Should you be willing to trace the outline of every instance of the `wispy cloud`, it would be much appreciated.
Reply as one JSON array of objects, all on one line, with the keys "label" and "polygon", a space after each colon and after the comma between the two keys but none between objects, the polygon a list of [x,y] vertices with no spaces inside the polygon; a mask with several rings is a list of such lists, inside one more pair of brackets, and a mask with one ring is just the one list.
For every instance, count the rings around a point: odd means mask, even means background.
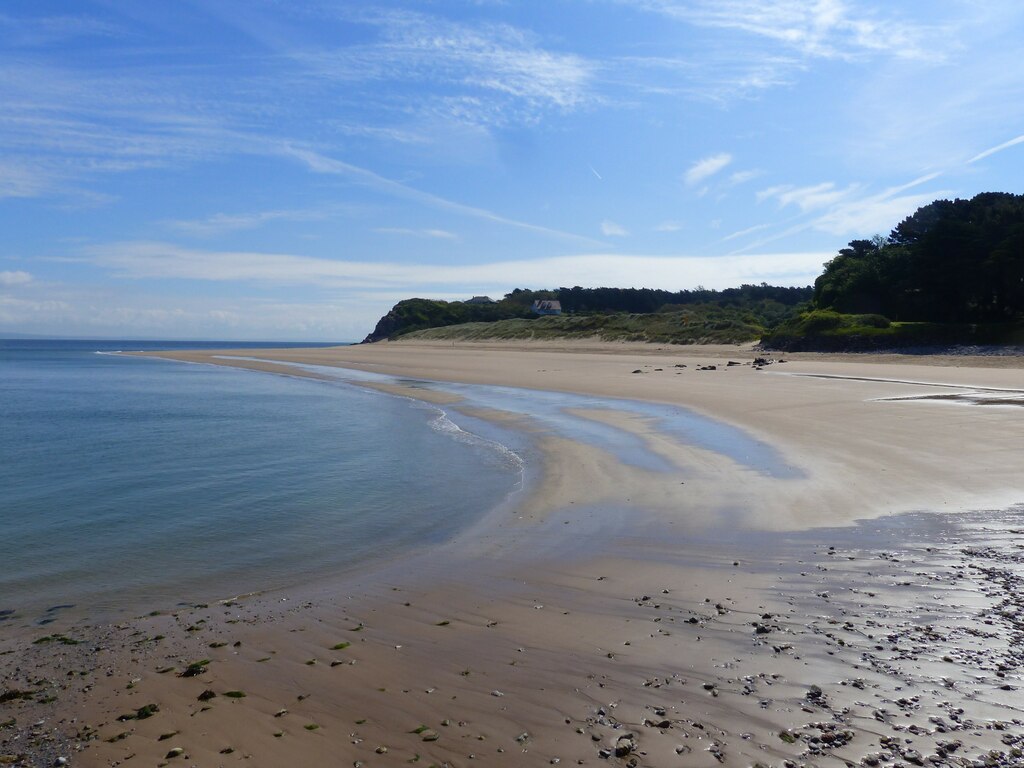
[{"label": "wispy cloud", "polygon": [[746,52],[739,57],[733,49],[711,47],[697,55],[681,56],[624,56],[605,61],[605,78],[611,77],[627,91],[657,97],[684,98],[723,104],[733,99],[756,95],[765,90],[794,83],[794,74],[805,68],[800,60],[792,56],[767,55],[753,56]]},{"label": "wispy cloud", "polygon": [[827,211],[812,222],[813,228],[836,235],[849,235],[868,236],[889,230],[904,217],[910,215],[919,207],[947,194],[947,190],[936,189],[910,194],[906,192],[938,179],[943,173],[936,171],[919,176],[905,183],[887,188],[875,194],[862,194],[859,187],[852,185],[838,203],[830,207]]},{"label": "wispy cloud", "polygon": [[924,193],[893,196],[882,194],[852,199],[834,207],[812,222],[813,228],[833,235],[865,237],[888,232],[900,221],[911,214],[918,208],[948,193],[941,190]]},{"label": "wispy cloud", "polygon": [[[948,190],[935,189],[907,194],[912,189],[925,185],[941,176],[941,172],[930,172],[905,183],[873,193],[867,192],[862,185],[852,184],[845,188],[838,188],[831,182],[805,186],[780,185],[757,192],[758,201],[775,198],[781,207],[793,205],[799,210],[796,223],[757,240],[732,253],[737,254],[763,248],[769,244],[809,230],[814,230],[838,237],[867,237],[888,231],[902,219],[929,202],[949,194]],[[724,240],[736,239],[760,229],[771,230],[770,225],[748,229],[731,235]]]},{"label": "wispy cloud", "polygon": [[280,285],[301,285],[350,290],[403,289],[407,291],[440,294],[485,290],[499,293],[520,285],[549,286],[565,285],[688,288],[701,284],[711,287],[725,287],[743,282],[775,281],[790,284],[805,284],[820,272],[820,265],[828,255],[820,252],[798,253],[768,253],[714,257],[583,254],[528,260],[508,260],[482,264],[406,264],[371,261],[341,261],[289,254],[191,249],[160,242],[127,242],[89,247],[83,251],[88,261],[122,279],[184,279],[223,282],[247,282]]},{"label": "wispy cloud", "polygon": [[[284,299],[296,311],[329,293],[345,315],[354,297],[494,293],[519,285],[604,284],[694,285],[776,278],[800,269],[799,254],[771,254],[805,247],[831,251],[843,238],[885,232],[916,207],[944,194],[966,195],[977,188],[1014,188],[1010,164],[1024,146],[1018,41],[1024,13],[1013,0],[900,4],[871,0],[588,0],[585,25],[573,13],[527,13],[513,2],[481,8],[470,1],[357,3],[328,0],[247,3],[180,3],[165,26],[155,5],[105,1],[80,6],[125,28],[83,16],[54,17],[33,2],[0,9],[0,190],[9,258],[4,275],[0,296],[31,302],[42,318],[47,300],[85,303],[53,287],[62,278],[109,289],[109,307],[123,307],[125,323],[172,319],[177,309],[194,320],[220,311],[240,325],[259,304],[238,299],[241,292]],[[707,253],[744,247],[735,260],[656,259],[643,254],[692,239],[671,235],[684,225]],[[47,258],[108,237],[126,221],[137,242],[95,248],[73,269]],[[212,299],[204,305],[154,298],[154,315],[135,297],[156,288]],[[302,233],[317,234],[316,254],[345,254],[352,262],[303,257]],[[63,208],[78,200],[108,201],[108,208],[88,217]],[[315,225],[336,217],[356,218],[361,227]],[[211,47],[191,33],[202,26],[223,44]],[[297,233],[284,255],[261,252]],[[815,254],[807,271],[812,278],[829,254]],[[948,182],[922,170],[941,168]]]},{"label": "wispy cloud", "polygon": [[1024,135],[1022,135],[998,145],[990,148],[976,155],[967,162],[971,164],[1024,142]]},{"label": "wispy cloud", "polygon": [[377,228],[374,231],[385,234],[393,234],[430,239],[458,240],[460,236],[446,230],[429,228],[419,229],[391,227]]},{"label": "wispy cloud", "polygon": [[218,213],[201,219],[189,220],[175,220],[164,222],[168,227],[187,234],[200,237],[208,237],[261,227],[269,223],[281,221],[306,222],[321,221],[352,213],[353,206],[332,205],[303,210],[274,210],[234,214]]},{"label": "wispy cloud", "polygon": [[425,192],[382,176],[369,170],[304,149],[286,146],[281,148],[282,154],[297,159],[314,172],[345,176],[389,194],[443,210],[552,237],[572,240],[593,245],[604,245],[597,240],[509,218],[487,210],[449,200],[440,196]]},{"label": "wispy cloud", "polygon": [[934,20],[941,14],[932,14],[922,22],[901,5],[831,0],[606,0],[656,15],[691,28],[682,34],[696,49],[686,55],[634,56],[618,60],[620,68],[635,70],[633,90],[704,100],[724,105],[740,99],[760,97],[765,91],[793,86],[809,76],[822,61],[857,63],[902,61],[912,65],[944,63],[963,47],[958,38],[964,23],[981,13],[974,9],[963,19]]},{"label": "wispy cloud", "polygon": [[759,203],[769,199],[775,199],[781,207],[794,205],[804,212],[816,210],[832,205],[854,194],[858,189],[857,184],[852,184],[845,188],[838,188],[834,182],[825,182],[814,185],[803,186],[785,185],[777,185],[756,192],[756,198]]},{"label": "wispy cloud", "polygon": [[240,339],[274,340],[296,338],[331,341],[356,341],[366,335],[382,312],[382,301],[388,307],[398,298],[365,298],[358,294],[346,296],[347,313],[339,313],[337,300],[330,297],[296,301],[277,300],[255,297],[168,296],[164,293],[120,292],[97,286],[57,287],[50,285],[45,295],[0,295],[0,329],[18,329],[29,333],[52,334],[68,333],[70,329],[79,334],[122,336],[131,333],[131,338]]},{"label": "wispy cloud", "polygon": [[40,168],[33,168],[23,162],[0,161],[0,198],[25,198],[37,196],[53,182]]},{"label": "wispy cloud", "polygon": [[767,224],[759,224],[732,233],[722,238],[722,242],[726,242],[748,236],[756,232],[766,230],[771,226]]},{"label": "wispy cloud", "polygon": [[913,188],[937,179],[943,175],[943,171],[933,171],[915,178],[910,181],[903,184],[885,189],[880,195],[882,197],[892,197]]},{"label": "wispy cloud", "polygon": [[359,124],[354,124],[350,122],[324,121],[343,135],[368,138],[401,144],[412,145],[426,145],[432,141],[429,137],[418,131],[394,127]]},{"label": "wispy cloud", "polygon": [[728,180],[728,184],[731,186],[737,186],[748,182],[763,175],[763,172],[759,170],[746,170],[744,171],[738,171],[729,175]]},{"label": "wispy cloud", "polygon": [[33,279],[31,274],[27,272],[18,270],[20,271],[0,271],[0,286],[7,287],[29,284]]},{"label": "wispy cloud", "polygon": [[[589,102],[596,64],[575,53],[564,53],[542,47],[534,35],[507,24],[467,24],[409,11],[385,11],[374,9],[347,9],[340,15],[373,26],[380,32],[377,39],[353,45],[291,52],[291,56],[315,75],[336,82],[388,84],[390,89],[421,111],[428,110],[453,119],[491,125],[536,121],[545,110],[569,111]],[[429,83],[429,96],[416,88]]]},{"label": "wispy cloud", "polygon": [[80,37],[106,37],[121,36],[125,33],[121,28],[110,23],[93,17],[67,15],[18,18],[7,14],[0,13],[0,30],[6,45],[18,47],[33,47],[52,44]]},{"label": "wispy cloud", "polygon": [[688,169],[684,175],[684,180],[687,185],[694,186],[708,179],[718,173],[732,162],[732,156],[728,153],[719,153],[714,155],[706,157],[696,162]]},{"label": "wispy cloud", "polygon": [[6,187],[7,195],[33,196],[62,191],[81,180],[103,175],[181,166],[216,155],[232,153],[247,155],[260,152],[266,144],[257,136],[230,129],[229,124],[236,119],[223,99],[199,94],[187,78],[162,73],[118,72],[73,68],[0,55],[0,101],[5,105],[0,114],[0,141],[7,156],[0,166],[0,188]]},{"label": "wispy cloud", "polygon": [[897,13],[874,12],[842,0],[779,0],[769,3],[755,0],[621,0],[626,3],[697,26],[734,31],[769,40],[806,57],[821,58],[849,58],[867,54],[877,54],[899,58],[936,60],[944,49],[934,46],[938,39],[945,40],[950,31],[936,26],[910,22]]},{"label": "wispy cloud", "polygon": [[[720,258],[585,255],[530,261],[508,261],[465,268],[443,264],[416,266],[366,261],[351,270],[333,261],[278,254],[224,252],[215,250],[183,250],[157,244],[115,244],[92,249],[89,260],[132,280],[126,287],[114,279],[99,285],[25,287],[24,291],[0,293],[0,328],[35,333],[89,333],[97,335],[168,338],[358,340],[369,332],[379,317],[398,300],[414,295],[453,299],[482,294],[497,296],[522,285],[556,287],[560,285],[689,288],[699,285],[722,288],[746,282],[803,285],[812,281],[830,254],[817,252],[765,254]],[[226,296],[214,288],[175,295],[162,283],[134,282],[175,275],[200,280],[233,280],[252,289],[245,295]],[[282,289],[281,297],[264,295],[280,285],[306,285],[301,294]]]}]

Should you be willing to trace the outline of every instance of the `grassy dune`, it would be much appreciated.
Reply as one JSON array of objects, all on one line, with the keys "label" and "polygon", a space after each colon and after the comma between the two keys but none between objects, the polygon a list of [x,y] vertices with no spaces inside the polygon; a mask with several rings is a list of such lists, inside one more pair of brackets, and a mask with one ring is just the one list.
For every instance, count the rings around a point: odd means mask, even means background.
[{"label": "grassy dune", "polygon": [[470,323],[416,331],[403,335],[402,339],[441,340],[544,340],[594,338],[606,341],[640,341],[658,343],[693,344],[698,343],[741,343],[757,340],[765,330],[762,326],[734,317],[710,317],[696,312],[671,312],[650,314],[571,315]]}]

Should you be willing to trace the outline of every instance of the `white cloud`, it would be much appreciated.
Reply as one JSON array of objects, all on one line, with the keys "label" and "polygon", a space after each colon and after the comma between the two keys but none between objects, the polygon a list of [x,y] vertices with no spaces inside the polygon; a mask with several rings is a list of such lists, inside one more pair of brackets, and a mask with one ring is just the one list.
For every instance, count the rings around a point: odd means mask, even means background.
[{"label": "white cloud", "polygon": [[24,327],[26,322],[31,322],[32,318],[57,317],[64,312],[69,312],[73,310],[73,304],[59,299],[29,299],[0,295],[0,322],[11,327]]},{"label": "white cloud", "polygon": [[5,160],[0,166],[0,195],[29,197],[68,191],[64,186],[81,178],[183,165],[215,155],[236,152],[242,154],[266,153],[267,143],[256,135],[239,133],[225,126],[246,110],[236,102],[210,93],[224,83],[200,84],[160,72],[140,74],[127,70],[72,68],[26,59],[0,58],[0,100],[5,107],[0,113],[0,143],[5,149]]},{"label": "white cloud", "polygon": [[288,52],[293,58],[319,77],[338,82],[369,82],[413,85],[430,84],[430,95],[419,98],[403,90],[406,109],[411,99],[420,112],[432,111],[475,124],[502,125],[517,122],[534,123],[545,110],[571,111],[588,102],[596,65],[579,55],[543,49],[529,33],[507,24],[467,24],[407,11],[390,12],[373,9],[350,9],[337,12],[379,29],[380,38],[370,42],[315,51]]},{"label": "white cloud", "polygon": [[[0,292],[0,329],[28,333],[164,338],[359,340],[396,301],[414,295],[451,299],[482,294],[499,296],[518,286],[557,287],[561,285],[651,287],[679,290],[700,285],[715,288],[762,282],[803,286],[813,281],[830,252],[770,253],[713,257],[583,254],[532,260],[510,260],[487,264],[402,264],[373,261],[345,262],[290,254],[183,248],[167,243],[115,243],[87,248],[82,259],[106,273],[106,280],[89,285],[69,286],[52,283],[29,283],[15,294]],[[229,285],[196,290],[189,280]],[[301,286],[301,300],[288,297],[295,286]]]},{"label": "white cloud", "polygon": [[163,295],[113,291],[107,288],[64,289],[57,297],[16,298],[0,295],[0,330],[59,336],[69,334],[132,338],[189,339],[222,339],[357,341],[365,336],[379,317],[397,298],[372,300],[356,296],[346,297],[346,311],[341,312],[336,301],[287,302],[245,297],[233,298],[201,296],[171,297]]},{"label": "white cloud", "polygon": [[1004,150],[1010,148],[1019,144],[1024,143],[1024,134],[1015,138],[998,145],[990,148],[976,155],[967,162],[972,164]]},{"label": "white cloud", "polygon": [[[794,205],[800,209],[799,222],[738,249],[734,254],[762,248],[768,244],[808,230],[815,230],[839,237],[868,237],[891,230],[897,223],[920,207],[951,193],[947,190],[935,190],[913,194],[902,194],[909,190],[927,183],[941,176],[941,172],[931,172],[900,185],[891,187],[874,194],[865,194],[859,185],[851,185],[845,189],[838,189],[830,182],[802,187],[783,185],[768,188],[758,193],[758,201],[775,197],[782,206]],[[735,239],[759,229],[767,229],[771,226],[758,226],[730,235],[725,240]]]},{"label": "white cloud", "polygon": [[26,163],[0,162],[0,198],[24,198],[38,196],[52,181],[49,173],[44,173],[41,169],[28,167]]},{"label": "white cloud", "polygon": [[759,224],[761,225],[756,225],[734,232],[722,238],[722,242],[725,242],[744,237],[759,231],[763,231],[771,226],[767,224]]},{"label": "white cloud", "polygon": [[0,286],[9,287],[30,283],[33,279],[30,273],[23,271],[0,271]]},{"label": "white cloud", "polygon": [[406,129],[399,128],[364,125],[329,120],[324,122],[344,135],[365,137],[383,140],[400,144],[419,145],[429,144],[431,139],[421,133]]},{"label": "white cloud", "polygon": [[941,191],[893,197],[881,195],[848,201],[835,207],[814,221],[813,227],[818,230],[839,236],[869,237],[875,234],[886,234],[904,218],[910,215],[918,208],[931,202],[945,193]]},{"label": "white cloud", "polygon": [[[950,194],[948,190],[934,190],[912,194],[904,193],[933,181],[944,174],[940,171],[934,171],[919,176],[905,183],[890,187],[875,193],[867,193],[861,184],[852,184],[841,190],[831,182],[802,186],[788,184],[773,186],[759,191],[756,195],[758,203],[768,199],[775,199],[781,207],[794,206],[800,211],[788,220],[790,226],[784,226],[733,251],[731,256],[761,250],[770,244],[810,230],[826,233],[831,236],[845,238],[853,237],[864,238],[888,232],[901,220],[923,205]],[[723,238],[723,242],[738,239],[760,231],[766,232],[774,229],[772,224],[762,224],[733,233]]]},{"label": "white cloud", "polygon": [[768,40],[808,58],[845,58],[873,54],[897,58],[935,60],[949,47],[950,30],[933,25],[912,23],[893,13],[883,15],[841,0],[775,0],[769,3],[758,0],[622,0],[627,3],[697,26],[738,32]]},{"label": "white cloud", "polygon": [[[849,0],[607,0],[693,27],[680,33],[697,50],[685,56],[630,57],[619,61],[641,71],[634,77],[634,90],[701,99],[721,104],[761,95],[766,90],[794,85],[823,59],[862,64],[866,62],[924,64],[945,63],[965,47],[960,41],[964,25],[972,25],[985,11],[976,5],[966,6],[959,18],[948,7],[958,3],[937,4],[947,8],[929,9],[924,21],[915,20],[913,10],[896,3],[882,4]],[[940,99],[927,99],[929,109]],[[924,110],[914,109],[917,118]],[[659,79],[658,70],[668,76]]]},{"label": "white cloud", "polygon": [[619,237],[628,235],[628,231],[626,228],[619,224],[609,220],[603,220],[600,225],[601,234],[607,237]]},{"label": "white cloud", "polygon": [[172,244],[149,242],[127,242],[86,248],[87,260],[122,279],[175,279],[268,284],[275,286],[302,285],[350,291],[395,289],[396,294],[428,293],[443,294],[488,290],[498,294],[518,286],[611,285],[626,287],[654,286],[681,289],[701,284],[711,287],[726,287],[744,282],[810,280],[817,275],[826,256],[821,253],[787,253],[710,257],[585,254],[528,260],[514,260],[480,264],[404,264],[370,261],[341,261],[288,254],[187,249]]},{"label": "white cloud", "polygon": [[684,178],[687,185],[693,186],[715,175],[731,163],[733,158],[729,153],[719,153],[702,159],[693,164],[689,170],[685,173]]},{"label": "white cloud", "polygon": [[655,226],[654,230],[657,232],[675,232],[680,230],[684,227],[681,223],[672,220],[668,220],[662,222]]},{"label": "white cloud", "polygon": [[340,215],[350,214],[353,210],[352,206],[333,205],[318,208],[303,210],[274,210],[235,214],[217,213],[202,219],[167,221],[166,225],[181,232],[200,237],[213,236],[237,231],[257,228],[271,222],[280,221],[306,222],[321,221]]},{"label": "white cloud", "polygon": [[282,154],[295,158],[317,173],[346,176],[376,189],[401,198],[411,200],[439,209],[463,215],[562,239],[567,239],[592,245],[601,245],[593,239],[505,217],[491,211],[455,202],[384,177],[369,170],[307,150],[286,146],[281,149]]},{"label": "white cloud", "polygon": [[931,181],[943,175],[941,171],[935,171],[920,176],[904,184],[884,190],[880,196],[883,197],[890,197],[920,185]]},{"label": "white cloud", "polygon": [[[836,103],[836,129],[831,149],[844,155],[848,167],[858,168],[865,177],[885,178],[894,173],[910,174],[927,167],[950,167],[969,162],[985,149],[1019,133],[1024,122],[1024,93],[1018,46],[1024,15],[1024,4],[1010,0],[993,0],[983,3],[941,2],[906,10],[920,18],[941,19],[942,26],[952,31],[947,42],[933,46],[946,57],[941,67],[925,62],[888,62],[882,67],[863,67]],[[985,170],[998,177],[999,170],[990,166]],[[889,3],[894,10],[906,4]]]},{"label": "white cloud", "polygon": [[770,88],[792,84],[793,74],[804,68],[800,61],[791,56],[767,55],[759,58],[747,52],[738,57],[732,48],[711,47],[701,51],[700,55],[683,57],[645,56],[627,56],[611,59],[605,63],[628,92],[673,98],[684,97],[721,104],[737,97],[746,97]]},{"label": "white cloud", "polygon": [[843,189],[837,188],[833,182],[824,182],[819,184],[800,187],[789,185],[780,185],[767,188],[756,193],[756,198],[759,203],[767,199],[776,199],[781,207],[795,205],[803,212],[815,210],[830,206],[851,195],[859,189],[854,183]]},{"label": "white cloud", "polygon": [[383,228],[377,228],[373,231],[386,234],[396,234],[431,239],[457,240],[460,238],[454,233],[440,229],[416,229],[392,227],[387,227]]},{"label": "white cloud", "polygon": [[[0,197],[27,197],[66,192],[65,186],[103,174],[181,166],[215,157],[274,154],[283,137],[313,135],[321,142],[327,137],[362,136],[415,148],[458,145],[465,158],[464,135],[476,130],[487,140],[490,126],[532,125],[551,112],[570,112],[593,101],[592,85],[598,64],[576,54],[547,49],[540,40],[510,25],[457,23],[424,14],[365,10],[340,4],[343,26],[319,17],[313,20],[324,29],[306,36],[285,24],[268,22],[257,7],[242,20],[212,6],[202,12],[217,15],[275,49],[280,58],[269,72],[251,61],[246,75],[228,61],[197,59],[192,67],[165,68],[118,41],[96,57],[83,56],[71,67],[60,54],[30,58],[0,53],[0,142],[6,158],[0,166]],[[20,38],[120,35],[120,30],[86,17],[11,18],[0,13],[0,35],[8,44]],[[331,12],[321,8],[275,9],[274,15]],[[360,24],[360,43],[326,30],[351,32],[353,20]],[[223,220],[208,225],[245,228],[249,222]],[[330,102],[330,116],[321,110]]]},{"label": "white cloud", "polygon": [[907,195],[907,191],[932,181],[941,176],[941,172],[931,172],[913,179],[906,183],[886,189],[874,194],[858,194],[860,189],[853,184],[831,208],[812,222],[813,228],[833,235],[866,237],[891,230],[897,223],[920,207],[948,194],[947,190],[935,190]]},{"label": "white cloud", "polygon": [[731,174],[728,178],[728,182],[730,186],[737,186],[748,182],[764,174],[759,170],[747,170],[745,171],[738,171]]}]

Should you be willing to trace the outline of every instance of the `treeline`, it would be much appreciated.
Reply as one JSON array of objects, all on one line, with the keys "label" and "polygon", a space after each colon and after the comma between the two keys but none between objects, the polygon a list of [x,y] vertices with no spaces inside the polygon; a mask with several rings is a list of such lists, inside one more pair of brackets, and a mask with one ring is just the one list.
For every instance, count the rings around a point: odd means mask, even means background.
[{"label": "treeline", "polygon": [[811,287],[794,288],[771,286],[763,283],[722,290],[700,288],[675,292],[655,289],[565,287],[551,290],[515,289],[494,304],[473,304],[416,298],[400,301],[380,320],[364,342],[392,339],[420,330],[472,323],[517,319],[532,320],[536,318],[531,308],[535,300],[559,300],[564,315],[579,316],[608,315],[670,315],[657,327],[673,324],[691,329],[693,317],[697,315],[716,332],[737,334],[737,340],[746,340],[778,325],[794,315],[814,295]]},{"label": "treeline", "polygon": [[721,307],[748,308],[767,302],[773,302],[788,308],[810,300],[814,292],[811,287],[778,287],[763,283],[759,285],[745,284],[737,288],[717,290],[700,287],[692,290],[670,291],[657,289],[564,287],[550,291],[536,291],[517,289],[506,295],[505,300],[529,307],[535,299],[558,299],[565,313],[614,313],[647,314],[669,310],[673,307],[701,304],[714,304]]},{"label": "treeline", "polygon": [[762,340],[766,345],[791,349],[875,349],[884,347],[1021,344],[1024,334],[1024,195],[984,193],[967,200],[939,200],[921,208],[898,224],[889,235],[853,241],[825,265],[825,271],[815,282],[811,306],[779,326]]},{"label": "treeline", "polygon": [[887,237],[853,241],[825,265],[825,271],[815,282],[814,307],[846,313],[877,313],[895,321],[917,321],[947,323],[1001,323],[1024,318],[1024,195],[985,193],[968,200],[940,200],[923,207],[897,225]]},{"label": "treeline", "polygon": [[[707,338],[739,340],[759,334],[766,345],[794,349],[858,349],[965,344],[1018,344],[1024,341],[1024,194],[982,193],[969,200],[939,200],[921,208],[901,222],[886,236],[854,240],[828,262],[813,287],[781,287],[764,284],[717,290],[701,288],[678,291],[652,289],[563,287],[549,290],[515,289],[493,305],[413,299],[399,302],[378,324],[365,341],[393,338],[418,330],[473,323],[513,320],[535,321],[531,306],[538,299],[558,300],[566,318],[623,315],[624,320],[600,323],[603,332],[650,338]],[[549,323],[548,333],[582,333],[596,325],[576,322]],[[509,333],[533,334],[521,324],[510,326]],[[637,325],[629,317],[648,318]]]}]

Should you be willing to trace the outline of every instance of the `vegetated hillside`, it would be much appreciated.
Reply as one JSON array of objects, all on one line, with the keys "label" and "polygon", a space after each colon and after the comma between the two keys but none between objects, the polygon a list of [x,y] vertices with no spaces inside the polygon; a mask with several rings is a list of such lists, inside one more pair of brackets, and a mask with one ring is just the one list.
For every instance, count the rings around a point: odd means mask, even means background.
[{"label": "vegetated hillside", "polygon": [[927,352],[937,348],[972,346],[1024,346],[1024,322],[974,324],[970,323],[896,322],[877,314],[846,314],[828,310],[813,310],[805,313],[762,337],[761,344],[763,348],[793,351],[864,351],[917,348]]},{"label": "vegetated hillside", "polygon": [[419,298],[402,300],[379,320],[372,332],[364,339],[364,343],[396,338],[400,336],[417,330],[475,322],[490,322],[512,318],[533,316],[530,308],[531,302],[525,306],[512,302],[504,301],[493,304],[470,304],[463,302],[450,302]]},{"label": "vegetated hillside", "polygon": [[897,225],[887,237],[877,236],[870,240],[854,240],[825,265],[825,272],[816,280],[811,307],[778,326],[762,340],[765,346],[788,349],[868,349],[921,346],[1024,344],[1024,195],[985,193],[968,200],[940,200],[923,207]]},{"label": "vegetated hillside", "polygon": [[[755,339],[794,315],[812,296],[812,288],[762,286],[747,285],[721,291],[702,289],[673,292],[649,289],[585,288],[581,287],[539,290],[516,289],[494,304],[471,304],[420,299],[410,299],[399,302],[378,323],[365,342],[406,337],[424,338],[425,329],[451,329],[442,334],[433,333],[429,338],[577,338],[581,336],[666,342],[679,338],[690,344],[702,339],[709,342],[744,341]],[[537,317],[530,309],[537,299],[552,299],[561,301],[564,314],[558,317]]]},{"label": "vegetated hillside", "polygon": [[605,341],[634,341],[683,344],[716,343],[740,343],[758,340],[765,330],[754,317],[715,306],[695,305],[682,310],[645,314],[621,313],[567,315],[505,320],[488,323],[473,323],[415,331],[402,338],[426,340],[518,340],[597,339]]},{"label": "vegetated hillside", "polygon": [[[939,200],[921,208],[898,224],[888,236],[853,241],[828,262],[812,289],[746,285],[721,291],[702,289],[674,292],[652,289],[574,288],[540,291],[516,289],[494,304],[472,304],[414,299],[399,302],[379,323],[366,342],[415,334],[415,338],[597,338],[681,343],[749,341],[760,337],[765,347],[786,349],[849,350],[966,345],[1024,345],[1024,194],[982,193],[969,200]],[[535,299],[559,300],[564,313],[561,317],[536,318],[529,309]]]}]

